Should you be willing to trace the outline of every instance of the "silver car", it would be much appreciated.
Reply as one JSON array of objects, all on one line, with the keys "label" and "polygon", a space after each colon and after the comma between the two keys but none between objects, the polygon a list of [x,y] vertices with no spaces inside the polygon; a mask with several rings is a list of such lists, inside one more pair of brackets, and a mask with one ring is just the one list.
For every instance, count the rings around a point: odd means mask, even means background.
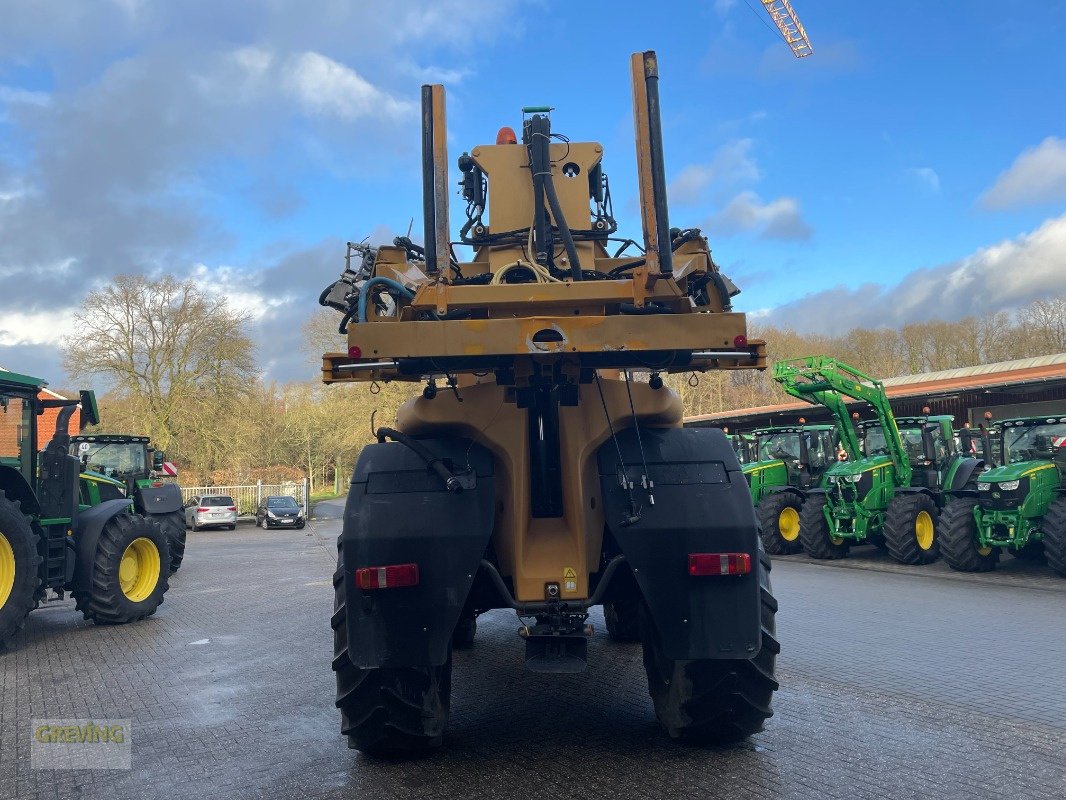
[{"label": "silver car", "polygon": [[204,528],[219,526],[234,530],[236,526],[237,514],[237,507],[232,497],[225,495],[218,495],[208,496],[194,496],[185,506],[185,515],[186,527],[191,527],[193,531],[198,531]]}]

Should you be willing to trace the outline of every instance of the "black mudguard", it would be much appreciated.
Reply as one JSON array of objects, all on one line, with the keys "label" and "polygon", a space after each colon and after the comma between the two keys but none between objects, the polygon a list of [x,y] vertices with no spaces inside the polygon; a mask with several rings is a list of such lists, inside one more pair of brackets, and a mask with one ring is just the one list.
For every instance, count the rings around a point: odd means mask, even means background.
[{"label": "black mudguard", "polygon": [[[447,660],[451,637],[490,539],[494,517],[493,461],[489,451],[466,438],[420,439],[420,443],[455,469],[473,468],[477,485],[458,494],[448,491],[439,476],[429,471],[424,461],[403,444],[392,442],[369,445],[362,450],[350,487],[339,544],[343,555],[349,650],[352,663],[359,668],[440,666]],[[420,583],[414,587],[368,590],[358,588],[355,577],[357,568],[417,563]]]},{"label": "black mudguard", "polygon": [[96,506],[78,512],[75,523],[75,548],[77,554],[73,578],[69,590],[87,590],[91,589],[92,571],[98,540],[106,522],[115,516],[131,511],[131,500],[123,498],[103,502]]},{"label": "black mudguard", "polygon": [[178,486],[173,484],[164,484],[158,487],[139,487],[135,489],[135,505],[139,512],[151,515],[165,514],[181,510],[183,506],[181,492]]},{"label": "black mudguard", "polygon": [[[629,563],[661,639],[667,657],[680,660],[753,658],[761,646],[758,569],[759,539],[750,493],[734,451],[721,430],[707,428],[641,429],[644,450],[654,488],[655,505],[650,505],[646,491],[641,488],[642,459],[635,429],[628,429],[617,435],[627,475],[636,483],[632,493],[639,506],[639,519],[627,525],[629,494],[620,484],[617,448],[609,439],[599,450],[598,459],[607,525]],[[695,577],[688,575],[688,556],[692,553],[749,553],[752,572],[744,576]]]},{"label": "black mudguard", "polygon": [[977,475],[983,470],[985,463],[982,459],[974,458],[967,458],[960,464],[955,473],[953,479],[952,486],[944,488],[950,491],[955,492],[964,489],[971,480],[975,480]]}]

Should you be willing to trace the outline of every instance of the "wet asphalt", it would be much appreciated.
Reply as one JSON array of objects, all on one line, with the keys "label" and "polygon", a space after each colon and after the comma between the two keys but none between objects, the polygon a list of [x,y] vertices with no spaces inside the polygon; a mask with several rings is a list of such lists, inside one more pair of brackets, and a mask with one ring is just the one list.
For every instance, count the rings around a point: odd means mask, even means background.
[{"label": "wet asphalt", "polygon": [[[597,612],[588,670],[580,675],[546,676],[524,672],[515,616],[502,610],[481,617],[476,646],[455,656],[451,721],[442,752],[416,762],[381,762],[347,749],[339,731],[330,661],[331,581],[341,503],[318,504],[313,522],[303,531],[263,531],[242,524],[237,531],[190,533],[186,559],[157,615],[141,623],[109,628],[84,623],[69,600],[50,602],[36,612],[0,659],[0,798],[339,798],[868,797],[1065,797],[1066,793],[1066,582],[1039,565],[1008,560],[998,572],[972,577],[942,567],[900,567],[872,549],[830,566],[792,557],[775,561],[772,577],[779,601],[780,689],[766,730],[736,748],[703,749],[674,744],[658,730],[646,691],[639,646],[610,643]],[[33,719],[57,716],[132,719],[132,770],[62,771],[33,769],[28,758]]]}]

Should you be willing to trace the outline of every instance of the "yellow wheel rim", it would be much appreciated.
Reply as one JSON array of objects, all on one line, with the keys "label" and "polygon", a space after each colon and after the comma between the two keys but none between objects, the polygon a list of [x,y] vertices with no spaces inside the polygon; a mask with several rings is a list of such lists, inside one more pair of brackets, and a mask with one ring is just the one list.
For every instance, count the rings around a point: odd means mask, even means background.
[{"label": "yellow wheel rim", "polygon": [[991,554],[993,549],[990,545],[985,547],[978,547],[977,550],[978,554],[982,556],[987,556]]},{"label": "yellow wheel rim", "polygon": [[934,523],[929,513],[923,510],[919,512],[915,520],[915,533],[917,542],[920,548],[927,551],[932,548],[934,539]]},{"label": "yellow wheel rim", "polygon": [[844,538],[839,536],[830,535],[830,540],[832,544],[838,546],[844,543]]},{"label": "yellow wheel rim", "polygon": [[123,552],[119,566],[119,584],[124,595],[132,602],[142,602],[152,594],[158,583],[161,570],[161,561],[159,552],[154,542],[144,537],[138,537]]},{"label": "yellow wheel rim", "polygon": [[781,537],[788,542],[796,541],[799,536],[800,526],[799,515],[796,509],[792,507],[786,507],[779,513],[778,527]]},{"label": "yellow wheel rim", "polygon": [[0,608],[4,607],[10,596],[14,585],[15,573],[15,559],[13,549],[6,536],[0,531]]}]

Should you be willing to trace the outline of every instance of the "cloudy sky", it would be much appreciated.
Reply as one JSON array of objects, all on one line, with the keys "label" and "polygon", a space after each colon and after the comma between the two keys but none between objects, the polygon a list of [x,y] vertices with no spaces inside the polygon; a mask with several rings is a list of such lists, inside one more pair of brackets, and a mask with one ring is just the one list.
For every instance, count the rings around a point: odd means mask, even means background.
[{"label": "cloudy sky", "polygon": [[[393,0],[387,3],[218,0],[0,0],[0,365],[65,383],[55,348],[75,331],[71,320],[85,291],[124,271],[190,277],[253,314],[266,379],[312,378],[318,367],[299,352],[299,328],[321,290],[343,267],[343,241],[403,233],[420,208],[418,86],[427,80],[447,84],[451,155],[492,140],[499,125],[518,126],[522,105],[552,104],[554,128],[576,140],[600,140],[622,224],[637,235],[627,54],[651,47],[659,51],[672,223],[705,228],[717,259],[742,288],[740,307],[774,324],[821,331],[1007,309],[1066,286],[1066,2],[1012,4],[977,0],[962,15],[950,4],[903,0],[878,9],[845,0],[793,0],[816,49],[812,57],[797,61],[768,27],[757,0],[706,0],[647,4],[488,0]],[[453,234],[462,221],[453,204]]]}]

